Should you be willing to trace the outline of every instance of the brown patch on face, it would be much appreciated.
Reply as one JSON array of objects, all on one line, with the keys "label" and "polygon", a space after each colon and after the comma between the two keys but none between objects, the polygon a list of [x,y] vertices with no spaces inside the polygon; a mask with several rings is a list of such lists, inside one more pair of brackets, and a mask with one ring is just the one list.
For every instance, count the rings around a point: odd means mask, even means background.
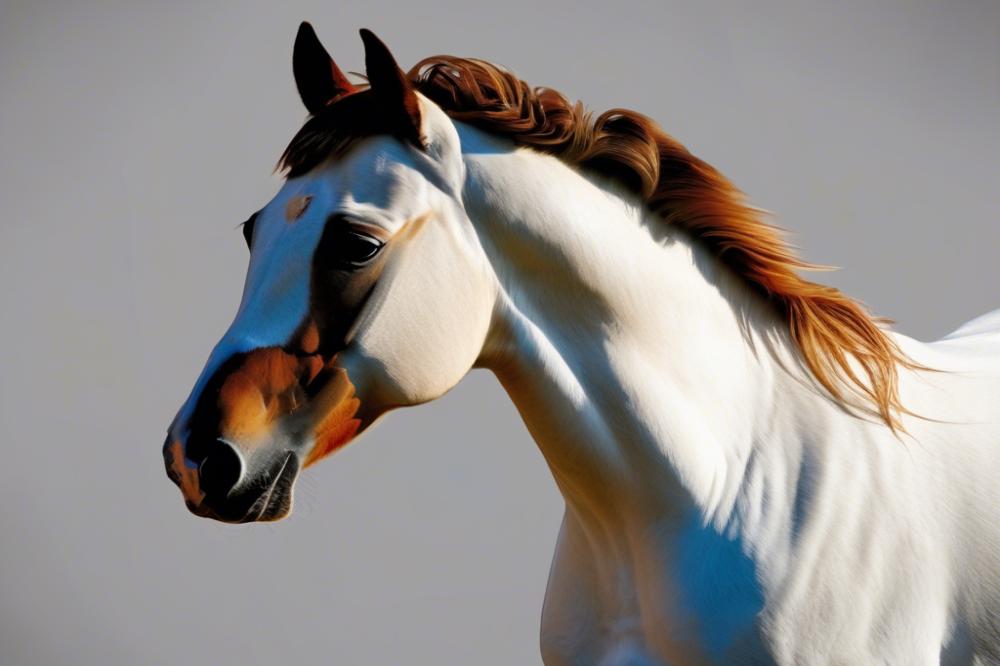
[{"label": "brown patch on face", "polygon": [[[290,354],[279,348],[262,348],[247,354],[240,365],[227,376],[219,391],[218,404],[220,416],[219,431],[228,440],[249,443],[266,439],[266,435],[279,420],[298,411],[305,419],[317,418],[312,427],[314,444],[303,464],[308,466],[343,446],[357,434],[363,422],[357,417],[361,404],[344,368],[335,367],[336,357],[326,361],[318,354],[303,356]],[[311,323],[305,328],[300,344],[303,349],[320,345],[316,325]],[[176,470],[179,477],[182,472],[189,474],[193,489],[197,489],[197,474],[185,468]],[[308,396],[307,389],[315,379],[322,388],[313,396]]]},{"label": "brown patch on face", "polygon": [[195,505],[199,505],[206,494],[200,488],[197,470],[186,465],[184,448],[179,439],[173,439],[167,448],[170,458],[169,472],[174,481],[178,484],[185,499]]},{"label": "brown patch on face", "polygon": [[299,346],[304,353],[309,354],[315,354],[318,350],[320,341],[319,330],[317,325],[314,319],[310,319],[299,338]]},{"label": "brown patch on face", "polygon": [[302,357],[290,354],[278,348],[262,348],[247,354],[242,363],[225,379],[219,392],[218,405],[221,417],[219,425],[220,431],[226,438],[235,441],[253,441],[269,430],[279,418],[294,411],[307,400],[304,387],[322,370],[323,362],[319,357],[313,356]]},{"label": "brown patch on face", "polygon": [[311,195],[303,195],[291,198],[286,205],[285,212],[285,218],[287,223],[291,224],[298,220],[305,212],[308,208],[313,198]]},{"label": "brown patch on face", "polygon": [[324,415],[314,428],[314,445],[305,459],[304,465],[308,466],[339,449],[351,440],[357,433],[361,425],[361,419],[356,418],[361,405],[360,401],[356,396],[355,387],[343,368],[332,368],[330,381],[319,400],[315,412]]}]

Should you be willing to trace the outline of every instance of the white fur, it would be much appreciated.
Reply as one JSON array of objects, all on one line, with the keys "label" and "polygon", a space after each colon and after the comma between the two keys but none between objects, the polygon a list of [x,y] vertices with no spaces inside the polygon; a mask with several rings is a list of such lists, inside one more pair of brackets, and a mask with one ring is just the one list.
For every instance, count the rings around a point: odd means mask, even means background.
[{"label": "white fur", "polygon": [[[427,401],[453,387],[474,363],[492,369],[508,391],[551,468],[567,503],[542,617],[542,652],[547,664],[904,664],[971,663],[1000,657],[1000,399],[1000,316],[993,315],[929,346],[898,335],[907,353],[943,372],[900,374],[903,404],[926,419],[904,417],[907,434],[898,439],[883,425],[853,416],[827,398],[800,364],[782,321],[699,243],[666,226],[613,184],[585,175],[551,157],[520,149],[447,119],[432,103],[421,100],[430,149],[426,155],[387,139],[368,140],[346,159],[289,182],[268,209],[239,316],[222,344],[237,346],[281,338],[304,307],[299,286],[272,292],[269,280],[298,281],[301,262],[318,240],[317,221],[344,205],[394,233],[412,217],[429,212],[432,218],[390,263],[343,359],[361,398],[395,406]],[[290,228],[279,215],[285,197],[304,192],[317,196],[305,217]]]},{"label": "white fur", "polygon": [[945,372],[901,374],[901,394],[907,407],[930,420],[906,417],[907,435],[897,440],[885,426],[854,417],[826,398],[800,364],[784,327],[754,294],[696,242],[670,228],[610,184],[586,177],[554,159],[530,152],[476,149],[486,139],[463,127],[469,149],[466,206],[503,285],[489,361],[524,417],[566,498],[566,511],[543,612],[542,645],[546,663],[915,664],[971,663],[973,640],[984,659],[1000,657],[1000,528],[996,522],[1000,492],[1000,317],[993,315],[940,343],[925,345],[898,335],[901,344],[915,359]]}]

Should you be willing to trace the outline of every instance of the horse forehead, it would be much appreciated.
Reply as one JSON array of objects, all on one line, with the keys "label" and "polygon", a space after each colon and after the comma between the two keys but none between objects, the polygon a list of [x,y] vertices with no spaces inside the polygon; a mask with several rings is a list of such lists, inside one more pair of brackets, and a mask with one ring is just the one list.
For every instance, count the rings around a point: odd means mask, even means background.
[{"label": "horse forehead", "polygon": [[339,199],[387,209],[403,204],[421,194],[426,181],[409,149],[396,140],[388,137],[372,137],[364,141],[341,160],[331,165],[331,181],[339,192]]},{"label": "horse forehead", "polygon": [[258,263],[270,264],[290,253],[311,253],[330,215],[338,213],[353,213],[367,221],[394,231],[394,221],[407,219],[423,206],[423,178],[413,167],[413,162],[397,142],[383,141],[350,153],[348,157],[299,177],[287,181],[260,214],[249,274],[257,273]]}]

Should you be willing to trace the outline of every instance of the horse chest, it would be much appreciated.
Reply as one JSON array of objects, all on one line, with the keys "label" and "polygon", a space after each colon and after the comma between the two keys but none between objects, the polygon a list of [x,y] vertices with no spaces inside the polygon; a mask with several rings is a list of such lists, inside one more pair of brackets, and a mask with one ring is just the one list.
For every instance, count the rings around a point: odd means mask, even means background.
[{"label": "horse chest", "polygon": [[764,599],[751,564],[736,544],[708,530],[693,527],[676,530],[647,530],[645,538],[629,538],[630,548],[604,547],[584,535],[580,526],[565,520],[553,564],[543,612],[542,629],[542,651],[546,664],[698,664],[729,663],[738,656],[745,663],[773,663],[762,646],[758,624]]}]

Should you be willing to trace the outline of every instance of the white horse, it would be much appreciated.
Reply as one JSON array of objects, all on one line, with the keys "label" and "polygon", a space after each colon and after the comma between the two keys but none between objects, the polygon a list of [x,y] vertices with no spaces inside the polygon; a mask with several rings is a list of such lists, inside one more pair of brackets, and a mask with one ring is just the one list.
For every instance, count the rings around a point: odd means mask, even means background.
[{"label": "white horse", "polygon": [[380,40],[364,30],[368,86],[355,86],[340,72],[307,24],[302,24],[292,60],[301,96],[312,115],[281,158],[289,177],[275,198],[244,225],[251,255],[242,305],[171,427],[165,447],[166,467],[195,513],[229,521],[272,520],[288,514],[297,471],[348,442],[389,409],[431,401],[454,387],[473,366],[492,369],[514,402],[552,470],[566,505],[542,615],[542,654],[546,664],[985,664],[1000,658],[1000,313],[985,316],[928,345],[882,329],[851,299],[798,276],[803,266],[726,180],[639,114],[617,109],[594,119],[551,90],[533,90],[505,71],[478,60],[430,58],[404,75]]}]

